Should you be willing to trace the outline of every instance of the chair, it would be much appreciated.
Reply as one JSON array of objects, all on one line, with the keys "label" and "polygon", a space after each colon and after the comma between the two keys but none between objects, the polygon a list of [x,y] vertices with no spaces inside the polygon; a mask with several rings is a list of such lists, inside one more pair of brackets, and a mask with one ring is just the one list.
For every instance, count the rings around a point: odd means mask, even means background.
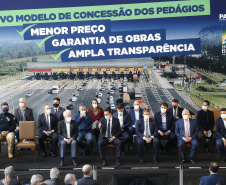
[{"label": "chair", "polygon": [[[198,161],[198,160],[199,146],[198,144],[195,156],[196,157],[196,161]],[[178,153],[179,163],[181,160],[181,156],[179,146],[178,144]],[[186,143],[185,146],[185,148],[192,148],[192,145],[190,143]]]},{"label": "chair", "polygon": [[[29,149],[34,150],[34,160],[36,163],[36,152],[35,135],[35,121],[20,121],[19,124],[20,133],[19,137],[20,141],[17,145],[16,147],[17,149],[17,162],[19,162],[19,157],[22,158],[22,154],[21,149],[26,148],[31,148]],[[23,140],[31,140],[29,139],[33,139],[33,141],[28,141],[24,142]]]},{"label": "chair", "polygon": [[[47,143],[47,145],[52,142],[52,138],[50,137],[48,137],[43,141]],[[38,150],[40,156],[41,149],[39,143],[38,145]]]},{"label": "chair", "polygon": [[221,115],[221,111],[220,113],[221,108],[211,108],[210,110],[214,112],[214,118],[216,123],[216,119],[220,117]]}]

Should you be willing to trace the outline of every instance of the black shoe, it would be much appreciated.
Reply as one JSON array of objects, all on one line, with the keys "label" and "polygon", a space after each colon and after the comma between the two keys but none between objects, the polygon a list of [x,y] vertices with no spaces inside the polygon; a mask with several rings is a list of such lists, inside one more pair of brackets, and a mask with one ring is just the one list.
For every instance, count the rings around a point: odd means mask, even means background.
[{"label": "black shoe", "polygon": [[182,164],[186,163],[185,159],[182,159],[181,161],[181,165]]},{"label": "black shoe", "polygon": [[77,160],[73,160],[72,162],[74,166],[78,166],[78,164]]},{"label": "black shoe", "polygon": [[140,164],[144,164],[144,160],[142,158],[139,162]]},{"label": "black shoe", "polygon": [[226,161],[225,160],[226,157],[222,157],[224,158],[221,158],[220,162],[222,163]]},{"label": "black shoe", "polygon": [[117,158],[116,161],[116,166],[120,166],[121,164]]},{"label": "black shoe", "polygon": [[64,160],[61,160],[60,165],[60,167],[62,167],[66,164],[64,164]]},{"label": "black shoe", "polygon": [[102,160],[102,166],[107,166],[107,162],[104,160]]},{"label": "black shoe", "polygon": [[55,157],[57,156],[55,154],[52,150],[50,153],[50,156]]},{"label": "black shoe", "polygon": [[44,151],[42,154],[42,157],[46,157],[47,155]]},{"label": "black shoe", "polygon": [[86,150],[83,150],[83,155],[86,156],[87,156],[87,154]]},{"label": "black shoe", "polygon": [[157,159],[153,159],[154,164],[158,164],[159,163]]},{"label": "black shoe", "polygon": [[192,159],[191,158],[191,163],[194,164],[196,164],[196,161]]}]

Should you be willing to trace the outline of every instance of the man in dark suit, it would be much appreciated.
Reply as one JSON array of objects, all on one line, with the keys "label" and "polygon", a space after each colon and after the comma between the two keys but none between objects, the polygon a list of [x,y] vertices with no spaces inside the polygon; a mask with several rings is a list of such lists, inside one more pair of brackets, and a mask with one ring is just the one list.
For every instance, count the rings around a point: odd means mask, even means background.
[{"label": "man in dark suit", "polygon": [[57,116],[57,120],[58,122],[62,120],[64,120],[63,113],[65,110],[64,108],[60,107],[60,98],[56,97],[54,98],[53,99],[53,107],[51,107],[51,112]]},{"label": "man in dark suit", "polygon": [[[203,150],[205,153],[209,153],[208,145],[213,144],[215,140],[216,137],[214,132],[213,131],[215,123],[214,118],[214,114],[212,111],[208,110],[209,106],[209,102],[208,100],[204,100],[202,106],[202,110],[201,110],[197,112],[196,121],[198,128],[198,137],[199,141],[202,146]],[[208,141],[206,144],[205,140],[209,140]]]},{"label": "man in dark suit", "polygon": [[113,113],[113,117],[118,118],[119,120],[121,131],[121,136],[124,138],[122,142],[122,153],[124,153],[125,148],[125,144],[129,142],[130,140],[129,128],[131,124],[131,120],[129,114],[125,111],[122,103],[118,104],[117,108],[117,112]]},{"label": "man in dark suit", "polygon": [[64,120],[58,122],[58,133],[59,145],[62,147],[60,148],[61,158],[60,167],[64,166],[64,158],[66,150],[66,145],[69,144],[71,145],[71,152],[72,162],[74,166],[76,166],[78,165],[77,160],[77,151],[76,153],[77,147],[77,141],[76,141],[78,134],[78,125],[76,121],[72,120],[71,119],[71,112],[70,110],[67,110],[63,112]]},{"label": "man in dark suit", "polygon": [[50,107],[47,103],[45,106],[44,104],[44,113],[40,115],[39,114],[38,123],[38,127],[39,131],[38,136],[39,145],[43,152],[42,157],[46,157],[47,155],[44,143],[44,141],[47,137],[51,137],[52,139],[52,143],[50,153],[51,156],[53,157],[57,156],[55,154],[55,150],[57,146],[58,135],[57,134],[57,118],[53,113],[52,115]]},{"label": "man in dark suit", "polygon": [[[158,138],[161,140],[162,137],[167,137],[168,139],[168,141],[165,147],[166,150],[169,150],[173,145],[176,140],[175,129],[175,123],[172,114],[169,114],[171,113],[167,111],[168,107],[168,105],[166,102],[162,102],[160,105],[160,111],[154,114],[154,120],[157,125],[158,129]],[[161,152],[163,151],[163,147],[160,142],[160,146]]]},{"label": "man in dark suit", "polygon": [[43,182],[43,184],[50,185],[64,185],[64,181],[60,179],[60,173],[59,169],[55,168],[52,168],[50,171],[50,179]]},{"label": "man in dark suit", "polygon": [[226,108],[222,108],[221,111],[221,117],[217,118],[216,121],[216,147],[219,153],[221,158],[221,162],[224,162],[226,158],[226,153],[224,149],[226,146]]},{"label": "man in dark suit", "polygon": [[132,150],[134,146],[133,135],[137,133],[135,131],[135,127],[137,120],[138,120],[142,118],[143,118],[143,111],[140,107],[140,104],[138,100],[135,100],[133,104],[134,108],[133,108],[129,110],[129,114],[131,119],[131,126],[129,127],[130,137],[131,148],[130,149]]},{"label": "man in dark suit", "polygon": [[143,118],[137,121],[136,127],[137,141],[137,145],[139,156],[140,163],[143,164],[144,162],[143,152],[143,148],[144,144],[148,143],[152,143],[153,145],[153,161],[156,165],[158,162],[158,150],[159,146],[158,131],[157,133],[158,129],[156,123],[150,117],[150,110],[148,109],[144,109],[143,112]]},{"label": "man in dark suit", "polygon": [[174,99],[171,101],[172,107],[167,109],[168,112],[172,115],[175,120],[175,121],[181,119],[182,119],[182,114],[183,108],[179,107],[179,103],[177,99]]},{"label": "man in dark suit", "polygon": [[176,123],[175,133],[178,138],[178,143],[181,155],[181,162],[182,164],[186,162],[185,159],[185,152],[184,147],[186,143],[190,143],[192,146],[190,153],[190,160],[192,164],[196,163],[194,159],[195,152],[198,146],[197,138],[198,130],[195,120],[189,119],[190,114],[188,110],[186,109],[184,109],[182,113],[182,115],[183,119],[178,120]]},{"label": "man in dark suit", "polygon": [[27,107],[26,106],[26,99],[24,98],[20,98],[19,101],[19,108],[15,109],[14,112],[14,116],[16,117],[17,121],[16,129],[15,133],[17,140],[18,144],[19,142],[19,121],[34,121],[33,114],[33,110],[31,108]]},{"label": "man in dark suit", "polygon": [[120,160],[121,150],[121,142],[119,138],[119,137],[121,133],[120,124],[118,118],[114,118],[112,115],[110,107],[109,107],[104,110],[104,115],[105,117],[100,119],[100,122],[98,127],[100,130],[100,134],[98,143],[99,145],[99,150],[100,156],[102,160],[102,165],[106,167],[107,163],[105,159],[104,148],[104,146],[108,144],[112,144],[116,145],[116,165],[118,166],[120,165],[119,158]]},{"label": "man in dark suit", "polygon": [[209,176],[205,176],[201,177],[201,179],[199,185],[215,185],[219,182],[226,183],[226,179],[221,177],[217,175],[217,173],[219,169],[219,167],[218,163],[214,162],[212,162],[209,167],[210,176],[209,174]]},{"label": "man in dark suit", "polygon": [[[21,181],[17,178],[14,177],[14,168],[13,166],[10,166],[6,167],[4,171],[5,179],[7,178],[8,177],[10,178],[9,185],[22,185]],[[0,185],[3,185],[3,181],[4,179],[0,180]]]},{"label": "man in dark suit", "polygon": [[99,182],[97,180],[93,180],[92,178],[93,170],[92,172],[92,167],[89,165],[87,164],[83,166],[82,170],[84,177],[80,179],[77,180],[77,185],[99,185]]}]

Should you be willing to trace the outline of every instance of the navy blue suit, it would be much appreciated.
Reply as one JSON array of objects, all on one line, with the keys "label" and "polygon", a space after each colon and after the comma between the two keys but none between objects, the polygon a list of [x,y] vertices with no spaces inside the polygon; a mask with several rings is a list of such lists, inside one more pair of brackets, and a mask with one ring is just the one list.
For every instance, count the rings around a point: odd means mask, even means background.
[{"label": "navy blue suit", "polygon": [[220,155],[220,156],[225,157],[226,157],[226,152],[224,150],[224,144],[222,140],[224,137],[226,140],[226,129],[224,125],[224,122],[221,117],[220,117],[216,119],[216,147]]},{"label": "navy blue suit", "polygon": [[[177,115],[176,116],[180,118],[181,120],[182,118],[182,114],[183,108],[182,108],[178,106],[177,109]],[[170,108],[168,108],[167,111],[168,112],[175,118],[175,114],[174,116],[173,111],[174,113],[173,109],[175,108],[172,107]]]},{"label": "navy blue suit", "polygon": [[[184,120],[182,119],[181,119],[176,122],[175,133],[178,138],[178,142],[181,155],[181,158],[184,159],[185,159],[185,154],[184,147],[186,143],[182,138],[187,136],[185,134]],[[192,147],[190,153],[190,159],[193,159],[194,157],[195,152],[198,146],[197,138],[198,130],[197,125],[195,120],[189,119],[190,125],[190,130],[189,128],[190,133],[189,137],[193,138],[192,139],[190,143],[192,144]]]},{"label": "navy blue suit", "polygon": [[113,144],[116,145],[116,157],[118,157],[119,158],[121,154],[121,142],[119,138],[121,133],[120,124],[118,119],[113,117],[112,118],[112,122],[111,133],[112,137],[115,137],[114,141],[111,143],[108,140],[106,136],[107,128],[107,120],[105,118],[101,118],[100,120],[101,124],[100,132],[98,144],[99,144],[99,149],[100,157],[103,159],[105,159],[104,148],[105,145],[109,144]]},{"label": "navy blue suit", "polygon": [[[159,131],[163,132],[164,133],[168,131],[170,131],[170,134],[168,136],[168,141],[166,147],[166,149],[169,149],[173,144],[176,140],[175,129],[175,124],[173,116],[170,112],[167,111],[166,114],[166,122],[167,130],[163,130],[162,125],[162,115],[160,110],[159,112],[155,113],[154,116],[155,123],[157,124],[158,130]],[[159,133],[158,136],[160,140],[162,136]]]},{"label": "navy blue suit", "polygon": [[[144,135],[144,118],[143,118],[139,120],[138,120],[136,124],[137,143],[138,147],[137,145],[139,155],[139,159],[142,160],[143,160],[143,145],[147,142],[143,139]],[[149,121],[149,125],[151,136],[155,137],[153,138],[151,142],[153,145],[153,159],[155,159],[157,158],[159,143],[158,134],[157,130],[158,131],[156,123],[150,117]]]},{"label": "navy blue suit", "polygon": [[215,185],[219,182],[226,183],[226,179],[225,179],[221,177],[216,174],[210,174],[209,176],[205,176],[201,177],[201,179],[199,185]]},{"label": "navy blue suit", "polygon": [[39,128],[38,138],[40,147],[45,154],[46,152],[44,142],[44,141],[48,136],[42,131],[47,131],[54,130],[54,131],[51,135],[52,140],[51,151],[55,151],[57,144],[58,137],[57,133],[58,127],[57,117],[53,114],[50,114],[50,123],[51,127],[49,130],[48,125],[46,119],[45,113],[44,113],[40,115],[39,114],[38,123],[38,130]]}]

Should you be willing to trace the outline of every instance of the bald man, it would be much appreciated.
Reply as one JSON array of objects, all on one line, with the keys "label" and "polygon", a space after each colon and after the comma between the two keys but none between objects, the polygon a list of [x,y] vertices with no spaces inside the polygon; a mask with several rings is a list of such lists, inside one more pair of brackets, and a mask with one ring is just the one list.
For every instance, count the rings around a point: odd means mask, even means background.
[{"label": "bald man", "polygon": [[92,169],[91,165],[87,164],[83,166],[82,171],[84,176],[83,177],[83,178],[77,180],[77,184],[80,185],[99,185],[99,182],[97,180],[93,180],[92,177],[93,172]]},{"label": "bald man", "polygon": [[194,158],[195,152],[198,146],[197,137],[198,132],[198,128],[195,120],[189,119],[190,115],[189,111],[186,109],[184,109],[182,113],[182,115],[183,119],[178,120],[176,123],[175,133],[178,138],[178,143],[181,155],[181,162],[182,164],[186,162],[185,157],[185,150],[184,148],[185,144],[190,143],[192,146],[190,153],[190,160],[192,164],[196,163]]}]

